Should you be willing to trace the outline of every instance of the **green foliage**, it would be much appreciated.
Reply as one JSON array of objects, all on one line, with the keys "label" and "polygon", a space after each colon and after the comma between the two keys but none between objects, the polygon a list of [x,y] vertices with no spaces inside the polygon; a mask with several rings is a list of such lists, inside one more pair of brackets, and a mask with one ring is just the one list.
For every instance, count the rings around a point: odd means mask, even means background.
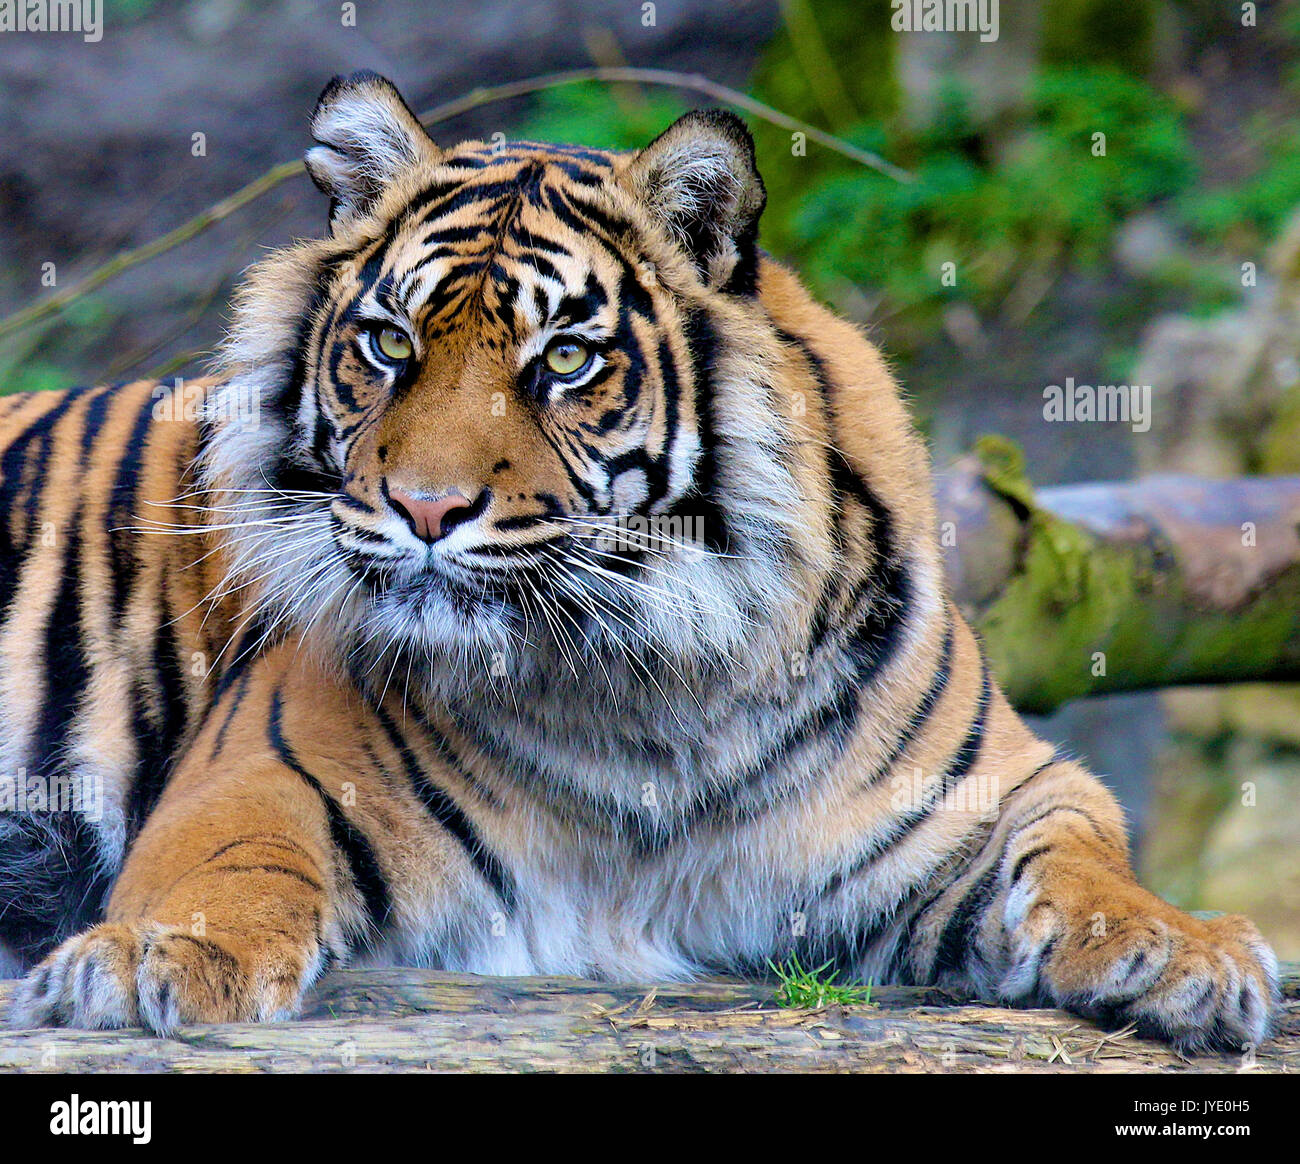
[{"label": "green foliage", "polygon": [[1257,145],[1264,160],[1260,169],[1250,177],[1216,189],[1191,191],[1181,202],[1180,207],[1185,223],[1205,242],[1253,251],[1277,235],[1286,220],[1300,203],[1300,123],[1288,123],[1257,133]]},{"label": "green foliage", "polygon": [[[1117,223],[1135,210],[1187,188],[1195,171],[1180,120],[1170,101],[1143,83],[1106,67],[1049,70],[1038,77],[1025,120],[998,149],[980,138],[960,91],[950,90],[932,124],[911,140],[864,128],[850,137],[893,158],[912,156],[917,182],[905,186],[870,172],[839,167],[793,214],[790,229],[806,270],[823,289],[845,280],[882,289],[895,308],[934,304],[951,295],[983,302],[1004,295],[1025,262],[1048,261],[1062,254],[1089,263],[1105,255]],[[945,288],[939,278],[941,262],[957,264],[957,287]],[[1106,133],[1104,156],[1094,155],[1094,132]]]},{"label": "green foliage", "polygon": [[[1240,302],[1242,289],[1239,268],[1227,263],[1209,262],[1204,255],[1181,252],[1168,258],[1146,277],[1147,290],[1161,297],[1170,310],[1178,310],[1196,317],[1208,316]],[[1127,372],[1115,370],[1112,375],[1122,381]],[[1123,304],[1117,304],[1118,310],[1123,310]]]},{"label": "green foliage", "polygon": [[[1300,95],[1300,4],[1290,3],[1268,13],[1260,28],[1262,58],[1275,57],[1281,66],[1287,89],[1276,107],[1265,103],[1260,111],[1246,121],[1241,138],[1233,142],[1233,152],[1255,158],[1251,172],[1207,189],[1194,187],[1178,201],[1179,220],[1198,243],[1253,258],[1278,235],[1300,203],[1300,120],[1294,114],[1295,98]],[[1237,18],[1237,5],[1229,5],[1228,16]],[[1220,100],[1216,94],[1210,94],[1210,102]]]},{"label": "green foliage", "polygon": [[64,367],[42,360],[28,360],[15,368],[5,376],[0,384],[0,396],[49,389],[61,389],[69,387],[72,382],[71,374]]},{"label": "green foliage", "polygon": [[[888,17],[869,22],[850,5],[819,5],[815,14],[792,2],[794,22],[776,36],[755,74],[753,91],[760,100],[911,168],[918,180],[903,184],[814,145],[797,151],[788,131],[751,119],[769,199],[761,230],[765,247],[795,262],[820,294],[835,301],[849,286],[879,297],[883,314],[905,313],[922,334],[932,329],[945,302],[965,299],[981,310],[996,308],[1027,270],[1069,263],[1093,264],[1108,256],[1117,224],[1138,210],[1187,192],[1197,175],[1180,112],[1172,101],[1146,82],[1110,66],[1052,67],[1039,73],[1021,110],[992,126],[977,123],[968,95],[952,81],[944,88],[929,124],[907,130],[897,117],[893,59],[897,37],[888,32]],[[524,136],[618,148],[642,146],[690,106],[675,95],[590,85],[545,93],[521,131]],[[1221,278],[1186,267],[1169,271],[1158,291],[1181,291],[1215,306],[1232,301],[1232,290]],[[955,286],[941,280],[944,263],[954,263]],[[814,84],[806,70],[819,60],[825,67]],[[1105,133],[1104,154],[1093,136]]]},{"label": "green foliage", "polygon": [[832,1005],[841,1006],[862,1006],[871,1004],[871,985],[835,984],[838,971],[825,975],[832,963],[828,962],[814,970],[804,970],[797,959],[792,956],[787,964],[777,964],[769,960],[768,965],[779,981],[775,1002],[781,1007],[795,1009],[816,1009]]},{"label": "green foliage", "polygon": [[[824,129],[879,154],[893,146],[875,126],[895,122],[902,100],[895,62],[899,36],[889,27],[892,9],[888,0],[821,0],[814,9],[809,0],[785,0],[785,23],[766,47],[752,77],[751,90],[757,98],[791,116]],[[861,167],[814,145],[797,150],[790,131],[762,122],[752,124],[759,164],[768,192],[768,206],[762,225],[763,243],[777,254],[793,258],[800,254],[800,241],[793,229],[793,215],[805,202],[821,200],[826,184],[840,175],[859,171]]]},{"label": "green foliage", "polygon": [[95,365],[94,358],[87,359],[86,353],[107,342],[121,321],[122,308],[113,304],[109,297],[101,293],[88,295],[70,304],[61,317],[46,320],[29,331],[0,342],[0,395],[48,389],[64,389],[85,378],[76,368]]},{"label": "green foliage", "polygon": [[637,87],[589,83],[548,90],[539,96],[532,111],[519,127],[516,136],[522,139],[581,145],[599,149],[620,150],[638,148],[646,144],[691,107],[678,96],[663,89],[647,91]]},{"label": "green foliage", "polygon": [[[901,96],[894,62],[899,37],[891,28],[891,0],[852,0],[836,2],[801,0],[784,0],[781,6],[786,20],[767,46],[751,81],[756,95],[794,117],[836,131],[862,120],[885,121],[897,114]],[[782,137],[788,151],[788,132],[773,128],[771,132]]]},{"label": "green foliage", "polygon": [[1143,76],[1151,69],[1156,16],[1155,5],[1151,0],[1047,0],[1043,7],[1041,58],[1047,64],[1106,63]]}]

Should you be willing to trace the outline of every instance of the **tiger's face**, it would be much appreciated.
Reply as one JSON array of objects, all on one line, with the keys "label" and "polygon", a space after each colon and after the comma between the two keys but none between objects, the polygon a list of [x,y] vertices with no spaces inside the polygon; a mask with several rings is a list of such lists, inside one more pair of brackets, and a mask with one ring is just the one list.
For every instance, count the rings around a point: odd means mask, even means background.
[{"label": "tiger's face", "polygon": [[[644,150],[628,155],[536,144],[435,146],[388,82],[366,73],[332,83],[317,106],[307,170],[331,199],[331,236],[281,252],[256,268],[238,303],[239,316],[227,351],[228,395],[253,390],[260,407],[232,420],[218,392],[205,439],[205,478],[237,518],[231,572],[275,615],[304,626],[329,624],[381,654],[393,645],[418,646],[442,657],[517,656],[526,648],[549,665],[595,643],[677,658],[733,649],[758,605],[772,602],[793,492],[779,470],[780,426],[762,396],[762,327],[749,353],[721,353],[713,337],[719,309],[731,334],[755,313],[755,232],[764,197],[747,131],[727,114],[689,114]],[[720,461],[719,427],[745,434],[729,443]],[[749,505],[723,503],[729,491],[756,493]],[[737,560],[765,563],[757,574]]]},{"label": "tiger's face", "polygon": [[694,424],[682,424],[681,373],[681,310],[630,241],[621,246],[592,245],[590,232],[600,213],[567,197],[574,172],[605,183],[613,176],[609,158],[529,148],[456,150],[424,178],[439,192],[454,172],[453,187],[424,206],[407,203],[382,236],[344,254],[330,272],[329,304],[310,343],[316,357],[308,368],[322,460],[338,472],[339,492],[331,507],[337,544],[382,609],[391,605],[414,617],[451,607],[472,619],[481,607],[508,604],[514,592],[584,569],[596,577],[610,564],[574,548],[594,541],[602,522],[632,513],[666,513],[689,493],[700,444]]}]

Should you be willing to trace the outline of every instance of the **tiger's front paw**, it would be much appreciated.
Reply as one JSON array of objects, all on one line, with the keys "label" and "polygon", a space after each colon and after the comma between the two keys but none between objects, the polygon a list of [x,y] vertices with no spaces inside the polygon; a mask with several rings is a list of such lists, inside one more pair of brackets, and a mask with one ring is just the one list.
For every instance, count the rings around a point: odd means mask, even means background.
[{"label": "tiger's front paw", "polygon": [[65,941],[22,980],[12,1007],[11,1020],[16,1027],[59,1026],[99,1029],[141,1025],[159,1034],[168,1034],[184,1023],[267,1021],[290,1017],[299,1009],[309,959],[304,951],[285,949],[253,959],[236,951],[231,940],[195,936],[188,929],[145,923],[103,923]]},{"label": "tiger's front paw", "polygon": [[1254,925],[1243,917],[1227,916],[1202,921],[1181,912],[1134,884],[1114,878],[1081,877],[1046,881],[1008,896],[1005,919],[1012,960],[1000,991],[1012,1001],[1046,1001],[1110,1026],[1134,1023],[1139,1033],[1172,1043],[1183,1052],[1214,1050],[1244,1053],[1269,1037],[1280,996],[1277,959]]}]

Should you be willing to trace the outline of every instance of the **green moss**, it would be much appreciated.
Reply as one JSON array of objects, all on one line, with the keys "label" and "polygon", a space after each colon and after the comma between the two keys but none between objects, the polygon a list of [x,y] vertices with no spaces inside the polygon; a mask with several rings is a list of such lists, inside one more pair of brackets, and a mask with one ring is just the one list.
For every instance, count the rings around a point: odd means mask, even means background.
[{"label": "green moss", "polygon": [[991,664],[1013,702],[1027,711],[1048,711],[1073,698],[1097,692],[1164,686],[1194,673],[1208,681],[1237,679],[1281,656],[1300,629],[1300,617],[1281,582],[1239,611],[1206,609],[1203,617],[1189,618],[1187,611],[1203,608],[1204,602],[1186,590],[1186,579],[1170,547],[1144,542],[1103,542],[1080,527],[1038,506],[1020,449],[1004,437],[982,437],[976,447],[986,483],[1019,513],[1026,529],[1013,575],[996,600],[974,620],[986,643]]},{"label": "green moss", "polygon": [[976,440],[974,452],[981,465],[982,474],[987,483],[999,494],[1013,499],[1027,509],[1034,509],[1033,487],[1028,477],[1026,460],[1023,450],[1009,438],[995,434],[984,434]]},{"label": "green moss", "polygon": [[1096,682],[1092,673],[1093,651],[1105,649],[1134,586],[1131,574],[1121,556],[1111,554],[1087,533],[1036,506],[1022,451],[1005,437],[986,436],[977,441],[976,449],[987,485],[1025,513],[1027,532],[1015,574],[1002,594],[979,621],[994,671],[1004,682],[1013,701],[1029,710],[1048,709],[1090,690]]}]

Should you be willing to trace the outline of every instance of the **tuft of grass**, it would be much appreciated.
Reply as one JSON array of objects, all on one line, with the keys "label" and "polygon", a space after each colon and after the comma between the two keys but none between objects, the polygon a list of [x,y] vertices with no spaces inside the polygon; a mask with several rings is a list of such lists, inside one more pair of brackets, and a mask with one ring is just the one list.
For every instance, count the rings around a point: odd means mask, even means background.
[{"label": "tuft of grass", "polygon": [[845,1007],[871,1005],[871,982],[864,984],[835,983],[839,971],[825,973],[833,963],[829,961],[816,969],[804,970],[797,958],[792,956],[788,963],[776,964],[769,959],[767,964],[778,979],[779,984],[775,997],[778,1006],[793,1009],[816,1009],[833,1005]]}]

